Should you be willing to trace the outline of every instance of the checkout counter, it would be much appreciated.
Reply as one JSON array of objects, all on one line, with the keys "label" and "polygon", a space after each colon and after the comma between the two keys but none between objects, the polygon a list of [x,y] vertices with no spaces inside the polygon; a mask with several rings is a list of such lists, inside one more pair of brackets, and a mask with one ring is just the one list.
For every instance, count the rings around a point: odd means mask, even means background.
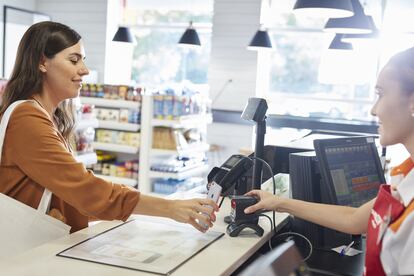
[{"label": "checkout counter", "polygon": [[[155,274],[149,273],[79,260],[56,256],[56,254],[82,241],[108,230],[123,223],[119,221],[104,221],[72,234],[67,237],[53,241],[30,250],[20,255],[16,256],[0,261],[0,270],[2,275],[15,276],[25,276],[29,275],[34,276],[55,275],[64,276],[83,275],[94,276],[115,275],[119,276],[138,275],[153,275]],[[207,275],[230,275],[240,267],[262,247],[273,235],[269,221],[265,218],[260,218],[259,224],[264,230],[263,236],[259,237],[254,234],[247,234],[236,237],[232,237],[225,235],[191,258],[171,274],[174,275]],[[217,215],[217,220],[214,226],[211,230],[225,233],[227,225],[224,221],[224,216],[228,215],[230,210],[230,201],[226,199]],[[285,213],[277,213],[275,222],[278,230],[284,226],[288,221],[289,215]],[[133,216],[136,220],[140,220],[140,216]]]}]

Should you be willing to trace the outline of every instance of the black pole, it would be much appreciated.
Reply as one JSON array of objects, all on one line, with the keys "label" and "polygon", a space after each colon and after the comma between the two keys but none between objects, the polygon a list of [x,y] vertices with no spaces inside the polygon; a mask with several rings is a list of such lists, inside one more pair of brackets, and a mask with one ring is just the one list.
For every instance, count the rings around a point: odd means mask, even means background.
[{"label": "black pole", "polygon": [[[264,141],[266,130],[266,120],[265,122],[266,117],[262,120],[264,121],[257,122],[256,129],[256,139],[254,157],[264,159]],[[253,173],[252,184],[252,188],[255,189],[261,189],[262,177],[262,169],[263,163],[256,159],[254,159]]]}]

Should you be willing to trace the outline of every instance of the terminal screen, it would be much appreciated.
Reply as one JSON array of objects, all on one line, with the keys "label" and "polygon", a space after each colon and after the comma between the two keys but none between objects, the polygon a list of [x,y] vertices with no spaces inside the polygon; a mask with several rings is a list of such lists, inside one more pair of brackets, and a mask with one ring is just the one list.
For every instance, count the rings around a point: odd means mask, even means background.
[{"label": "terminal screen", "polygon": [[328,168],[331,176],[338,204],[358,207],[370,200],[376,197],[380,184],[383,184],[382,170],[378,170],[375,160],[377,153],[374,148],[367,144],[353,144],[353,145],[326,147],[325,151]]}]

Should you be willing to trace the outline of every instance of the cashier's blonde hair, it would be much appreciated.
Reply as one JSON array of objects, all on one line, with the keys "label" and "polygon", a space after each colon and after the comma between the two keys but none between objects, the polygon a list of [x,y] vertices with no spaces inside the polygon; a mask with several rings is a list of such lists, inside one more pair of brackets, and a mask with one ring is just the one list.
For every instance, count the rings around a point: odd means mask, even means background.
[{"label": "cashier's blonde hair", "polygon": [[403,91],[404,91],[409,95],[414,93],[414,47],[398,53],[391,57],[385,67],[389,67],[392,69],[394,77],[395,77]]},{"label": "cashier's blonde hair", "polygon": [[[30,99],[34,95],[41,92],[43,80],[43,75],[39,69],[39,65],[44,57],[51,59],[58,53],[63,50],[78,43],[81,37],[76,31],[65,25],[57,22],[46,21],[32,25],[24,34],[19,44],[13,70],[5,88],[2,98],[0,108],[0,117],[14,101]],[[54,119],[57,124],[58,130],[68,142],[71,140],[75,122],[74,105],[71,98],[60,103],[54,114]]]}]

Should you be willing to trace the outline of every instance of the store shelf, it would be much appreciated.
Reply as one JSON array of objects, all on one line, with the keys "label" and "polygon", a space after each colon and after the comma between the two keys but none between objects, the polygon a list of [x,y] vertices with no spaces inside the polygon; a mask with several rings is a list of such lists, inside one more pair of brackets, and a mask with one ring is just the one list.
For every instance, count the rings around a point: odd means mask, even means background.
[{"label": "store shelf", "polygon": [[119,100],[108,99],[89,97],[80,97],[81,103],[84,104],[91,104],[102,107],[119,108],[138,109],[140,105],[140,102],[133,101]]},{"label": "store shelf", "polygon": [[97,163],[97,157],[96,153],[92,152],[93,153],[78,154],[80,155],[75,156],[75,158],[78,162],[82,162],[85,166],[95,164]]},{"label": "store shelf", "polygon": [[117,184],[122,184],[130,186],[136,186],[138,183],[139,182],[135,179],[120,177],[109,176],[105,175],[101,175],[95,174],[95,176]]},{"label": "store shelf", "polygon": [[203,165],[201,166],[195,167],[181,172],[175,173],[152,171],[149,172],[149,177],[152,178],[166,178],[183,179],[188,178],[194,176],[198,176],[203,173],[207,171],[209,167],[208,165]]},{"label": "store shelf", "polygon": [[152,123],[151,121],[152,126],[161,126],[175,128],[186,128],[198,126],[204,124],[208,124],[212,122],[212,115],[210,114],[200,114],[198,115],[191,115],[183,116],[178,119],[173,120],[163,119],[152,119]]},{"label": "store shelf", "polygon": [[205,143],[206,139],[207,124],[212,122],[212,114],[204,114],[183,116],[175,120],[161,120],[153,117],[154,111],[154,96],[148,93],[142,95],[140,136],[141,136],[139,159],[139,179],[140,185],[139,189],[144,193],[148,193],[152,192],[152,186],[154,178],[167,178],[184,179],[195,176],[200,177],[208,171],[208,165],[200,164],[197,167],[193,166],[184,171],[177,173],[173,173],[154,171],[151,170],[151,164],[165,157],[173,155],[181,154],[181,151],[173,150],[153,149],[153,138],[154,126],[161,126],[173,128],[196,128],[202,136],[200,147],[191,147],[185,150],[186,152],[195,151],[205,151],[209,149],[209,146]]},{"label": "store shelf", "polygon": [[120,152],[124,153],[135,154],[139,152],[139,147],[130,146],[126,145],[115,144],[98,142],[93,142],[93,146],[95,150],[99,150],[115,152]]},{"label": "store shelf", "polygon": [[188,147],[188,148],[177,150],[155,149],[156,148],[151,149],[151,155],[155,156],[160,155],[187,155],[193,153],[205,152],[209,150],[210,146],[209,144],[199,144],[197,145]]},{"label": "store shelf", "polygon": [[75,130],[80,131],[78,130],[82,130],[88,127],[97,128],[99,123],[97,119],[95,118],[91,118],[89,119],[81,119],[77,122],[75,126]]},{"label": "store shelf", "polygon": [[108,121],[99,120],[99,128],[109,129],[114,130],[128,131],[135,132],[139,130],[140,129],[140,125],[139,124],[125,123],[118,122]]}]

